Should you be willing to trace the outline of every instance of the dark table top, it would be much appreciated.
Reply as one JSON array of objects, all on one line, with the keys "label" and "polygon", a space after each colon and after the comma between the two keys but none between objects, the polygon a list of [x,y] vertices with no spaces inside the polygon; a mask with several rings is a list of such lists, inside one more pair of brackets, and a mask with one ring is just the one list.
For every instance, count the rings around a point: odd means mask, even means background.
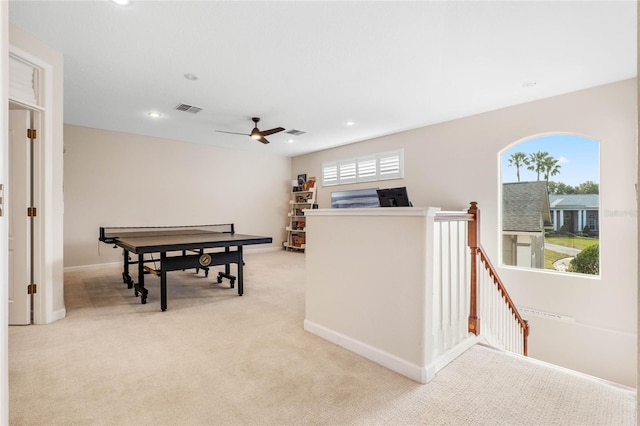
[{"label": "dark table top", "polygon": [[242,234],[237,234],[210,232],[191,232],[153,231],[144,235],[141,233],[134,235],[124,235],[113,238],[114,243],[130,252],[139,254],[143,253],[162,252],[195,249],[221,247],[231,247],[258,244],[267,244],[273,242],[271,237],[258,236]]}]

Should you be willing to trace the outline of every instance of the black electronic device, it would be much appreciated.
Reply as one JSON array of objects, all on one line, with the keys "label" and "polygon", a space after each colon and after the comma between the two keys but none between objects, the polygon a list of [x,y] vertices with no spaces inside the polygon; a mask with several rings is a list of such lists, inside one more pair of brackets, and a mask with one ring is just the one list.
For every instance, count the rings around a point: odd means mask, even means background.
[{"label": "black electronic device", "polygon": [[331,192],[331,208],[358,208],[379,207],[379,203],[376,188],[369,188],[371,189],[366,189],[342,191]]},{"label": "black electronic device", "polygon": [[378,189],[377,192],[380,207],[411,207],[412,205],[409,199],[406,187],[401,187],[397,188]]}]

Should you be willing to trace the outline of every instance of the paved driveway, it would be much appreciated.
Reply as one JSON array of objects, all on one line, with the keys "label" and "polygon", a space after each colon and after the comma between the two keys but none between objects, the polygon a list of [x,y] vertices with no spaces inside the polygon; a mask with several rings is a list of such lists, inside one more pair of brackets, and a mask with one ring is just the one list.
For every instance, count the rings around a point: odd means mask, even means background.
[{"label": "paved driveway", "polygon": [[545,243],[545,249],[547,249],[572,256],[574,256],[578,254],[582,250],[554,244]]},{"label": "paved driveway", "polygon": [[561,259],[557,260],[553,265],[556,270],[563,272],[567,270],[568,263],[572,260],[574,256],[578,254],[582,250],[554,244],[545,243],[545,249],[547,249],[568,255],[568,257]]}]

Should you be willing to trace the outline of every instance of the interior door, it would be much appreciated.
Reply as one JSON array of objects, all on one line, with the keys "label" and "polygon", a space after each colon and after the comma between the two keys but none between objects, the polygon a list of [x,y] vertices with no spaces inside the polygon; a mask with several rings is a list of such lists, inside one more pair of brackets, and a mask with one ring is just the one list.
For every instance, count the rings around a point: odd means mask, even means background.
[{"label": "interior door", "polygon": [[31,204],[31,142],[27,135],[30,123],[30,111],[22,110],[9,110],[9,189],[5,194],[8,198],[7,202],[8,206],[9,248],[8,258],[9,266],[9,325],[23,325],[30,324],[30,305],[31,297],[26,293],[31,277],[31,220],[27,215],[27,209]]}]

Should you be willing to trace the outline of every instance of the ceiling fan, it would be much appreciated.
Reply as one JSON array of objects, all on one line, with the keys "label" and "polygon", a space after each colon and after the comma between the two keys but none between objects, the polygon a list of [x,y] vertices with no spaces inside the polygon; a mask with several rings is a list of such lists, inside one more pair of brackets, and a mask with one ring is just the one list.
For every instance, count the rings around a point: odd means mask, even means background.
[{"label": "ceiling fan", "polygon": [[257,117],[253,117],[252,120],[254,123],[254,127],[250,134],[241,133],[216,130],[216,132],[249,136],[254,139],[264,144],[268,144],[270,142],[264,137],[286,130],[282,127],[279,127],[267,130],[261,131],[258,129],[257,125],[260,120],[261,119]]}]

